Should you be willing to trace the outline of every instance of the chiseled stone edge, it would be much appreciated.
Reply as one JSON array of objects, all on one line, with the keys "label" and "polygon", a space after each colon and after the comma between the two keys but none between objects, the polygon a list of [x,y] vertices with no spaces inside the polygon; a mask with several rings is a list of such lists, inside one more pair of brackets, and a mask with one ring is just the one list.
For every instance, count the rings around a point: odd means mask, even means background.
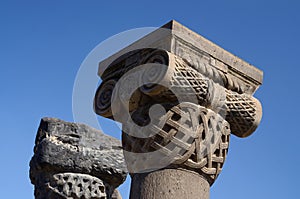
[{"label": "chiseled stone edge", "polygon": [[160,28],[152,32],[128,46],[122,49],[99,63],[98,74],[101,78],[101,76],[108,65],[110,65],[115,59],[128,52],[134,50],[147,47],[152,48],[160,48],[172,52],[176,54],[175,50],[174,38],[176,41],[176,37],[187,42],[189,46],[195,47],[199,50],[204,52],[215,58],[217,62],[222,62],[230,67],[231,71],[239,73],[238,75],[244,76],[257,84],[262,84],[263,78],[263,72],[259,69],[250,64],[217,45],[195,32],[182,25],[175,20],[171,20],[171,21],[164,25]]}]

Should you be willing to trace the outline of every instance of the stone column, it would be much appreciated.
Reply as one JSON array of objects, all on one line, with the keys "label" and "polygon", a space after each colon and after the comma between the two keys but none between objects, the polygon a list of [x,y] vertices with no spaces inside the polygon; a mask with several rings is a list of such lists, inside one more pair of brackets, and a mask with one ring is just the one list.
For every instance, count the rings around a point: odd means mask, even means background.
[{"label": "stone column", "polygon": [[54,118],[42,118],[36,138],[34,150],[34,155],[30,162],[30,179],[35,188],[34,193],[36,199],[65,199],[69,198],[78,199],[121,199],[121,198],[116,188],[126,179],[127,172],[121,147],[121,143],[116,139],[106,135],[101,132],[86,125],[67,122]]},{"label": "stone column", "polygon": [[262,114],[260,102],[252,96],[262,82],[262,72],[256,68],[233,55],[173,20],[164,26],[103,61],[99,65],[99,72],[102,82],[95,95],[94,108],[97,114],[117,121],[123,124],[122,142],[126,164],[132,178],[130,198],[135,199],[170,198],[196,198],[205,199],[209,198],[209,189],[221,171],[228,152],[230,133],[240,137],[246,137],[252,134],[259,124]]},{"label": "stone column", "polygon": [[171,199],[182,198],[209,198],[209,184],[205,178],[197,173],[182,169],[165,168],[165,169],[160,170],[152,172],[137,174],[133,174],[130,194],[130,198],[144,198],[142,199],[157,198]]}]

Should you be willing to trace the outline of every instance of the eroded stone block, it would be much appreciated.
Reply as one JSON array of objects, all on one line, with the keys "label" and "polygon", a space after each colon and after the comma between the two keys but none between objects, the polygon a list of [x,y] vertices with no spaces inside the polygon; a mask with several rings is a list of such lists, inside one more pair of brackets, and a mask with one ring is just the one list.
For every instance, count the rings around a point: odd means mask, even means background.
[{"label": "eroded stone block", "polygon": [[111,198],[114,191],[126,178],[127,172],[120,141],[104,134],[100,131],[83,124],[72,123],[53,118],[42,118],[36,138],[34,150],[34,155],[30,162],[30,177],[31,181],[35,186],[35,197],[48,199],[53,198]]}]

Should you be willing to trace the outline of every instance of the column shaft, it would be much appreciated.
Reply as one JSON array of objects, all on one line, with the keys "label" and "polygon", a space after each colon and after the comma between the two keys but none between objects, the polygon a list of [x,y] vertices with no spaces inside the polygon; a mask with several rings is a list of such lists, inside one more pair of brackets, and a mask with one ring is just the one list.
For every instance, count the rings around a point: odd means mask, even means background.
[{"label": "column shaft", "polygon": [[190,171],[181,169],[164,169],[162,170],[155,171],[148,173],[133,174],[132,179],[130,194],[130,199],[209,199],[209,184],[206,179],[199,174],[195,172]]}]

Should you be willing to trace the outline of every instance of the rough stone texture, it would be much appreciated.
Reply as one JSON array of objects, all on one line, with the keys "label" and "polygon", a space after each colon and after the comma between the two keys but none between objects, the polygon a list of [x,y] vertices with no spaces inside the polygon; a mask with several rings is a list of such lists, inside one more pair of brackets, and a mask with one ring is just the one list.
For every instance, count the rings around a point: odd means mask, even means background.
[{"label": "rough stone texture", "polygon": [[83,124],[72,123],[53,118],[42,118],[35,141],[34,154],[30,162],[30,177],[31,181],[35,186],[35,197],[47,199],[52,198],[111,198],[113,191],[126,179],[127,171],[121,147],[120,141],[104,134],[100,131]]},{"label": "rough stone texture", "polygon": [[165,169],[154,172],[138,174],[134,174],[132,178],[132,184],[130,192],[130,198],[135,199],[184,199],[209,199],[209,184],[204,177],[196,173],[185,170],[177,169]]},{"label": "rough stone texture", "polygon": [[39,182],[42,186],[36,186],[35,195],[36,198],[43,198],[47,199],[56,198],[95,198],[104,199],[108,198],[107,192],[109,192],[110,186],[98,178],[86,174],[72,173],[58,173],[52,174],[52,172],[42,175],[40,175]]}]

